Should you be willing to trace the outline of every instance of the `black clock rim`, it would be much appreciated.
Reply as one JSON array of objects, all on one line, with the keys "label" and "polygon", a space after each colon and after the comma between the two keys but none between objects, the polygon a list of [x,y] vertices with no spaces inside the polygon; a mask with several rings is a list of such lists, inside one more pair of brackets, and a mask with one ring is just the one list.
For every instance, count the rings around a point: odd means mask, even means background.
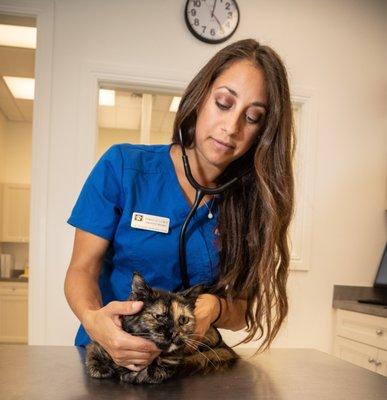
[{"label": "black clock rim", "polygon": [[230,33],[230,34],[223,38],[214,40],[205,38],[203,37],[194,30],[190,24],[188,18],[187,13],[188,3],[192,0],[186,0],[186,2],[184,14],[186,24],[190,32],[198,39],[203,42],[210,44],[218,44],[226,41],[234,34],[237,29],[239,25],[240,18],[240,14],[239,7],[236,0],[233,0],[237,10],[238,20],[237,18],[237,23],[235,27]]}]

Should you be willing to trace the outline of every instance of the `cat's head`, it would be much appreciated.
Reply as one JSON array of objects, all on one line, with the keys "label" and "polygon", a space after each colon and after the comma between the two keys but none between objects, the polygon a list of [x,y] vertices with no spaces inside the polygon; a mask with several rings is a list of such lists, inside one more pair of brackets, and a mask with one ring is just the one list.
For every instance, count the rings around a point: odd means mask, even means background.
[{"label": "cat's head", "polygon": [[145,280],[139,273],[135,272],[132,279],[132,292],[128,300],[138,300],[143,301],[144,305],[138,314],[122,316],[122,327],[127,332],[144,338],[153,341],[159,349],[169,353],[185,345],[185,340],[193,337],[190,336],[194,333],[195,325],[194,310],[196,300],[199,294],[203,292],[204,286],[198,285],[179,293],[174,293],[152,288],[146,284]]}]

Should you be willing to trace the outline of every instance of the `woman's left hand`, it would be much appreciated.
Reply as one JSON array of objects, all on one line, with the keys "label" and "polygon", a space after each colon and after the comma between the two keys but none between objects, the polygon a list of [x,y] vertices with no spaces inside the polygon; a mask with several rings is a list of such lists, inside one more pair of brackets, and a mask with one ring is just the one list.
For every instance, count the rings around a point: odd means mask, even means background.
[{"label": "woman's left hand", "polygon": [[205,335],[214,320],[218,317],[220,309],[218,300],[216,296],[211,294],[200,294],[196,300],[194,313],[196,321],[196,325],[194,335],[190,337],[196,342],[190,342],[190,345],[186,347],[186,351],[194,351],[199,343],[197,343],[203,341]]}]

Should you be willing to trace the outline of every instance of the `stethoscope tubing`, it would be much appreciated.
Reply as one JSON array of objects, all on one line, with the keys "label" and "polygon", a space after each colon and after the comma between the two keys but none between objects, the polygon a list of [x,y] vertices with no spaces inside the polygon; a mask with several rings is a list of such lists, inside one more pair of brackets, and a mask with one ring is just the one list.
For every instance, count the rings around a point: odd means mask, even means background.
[{"label": "stethoscope tubing", "polygon": [[196,191],[194,202],[182,226],[179,237],[179,262],[182,285],[182,289],[188,289],[190,285],[186,260],[186,245],[185,241],[186,237],[186,232],[188,225],[199,205],[205,195],[215,195],[223,192],[235,183],[236,183],[241,176],[232,179],[224,184],[214,188],[210,188],[200,185],[194,178],[191,171],[182,138],[181,128],[179,128],[180,145],[182,150],[182,158],[185,174],[190,183]]}]

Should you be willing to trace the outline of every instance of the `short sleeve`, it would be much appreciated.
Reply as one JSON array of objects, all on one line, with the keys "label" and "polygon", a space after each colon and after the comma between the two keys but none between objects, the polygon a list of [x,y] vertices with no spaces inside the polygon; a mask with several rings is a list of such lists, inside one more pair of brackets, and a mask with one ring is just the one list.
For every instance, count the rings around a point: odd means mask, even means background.
[{"label": "short sleeve", "polygon": [[123,191],[122,186],[123,160],[121,151],[119,145],[114,145],[106,151],[93,168],[84,185],[72,211],[71,215],[67,222],[74,227],[87,231],[108,240],[112,240],[114,236],[123,208]]}]

